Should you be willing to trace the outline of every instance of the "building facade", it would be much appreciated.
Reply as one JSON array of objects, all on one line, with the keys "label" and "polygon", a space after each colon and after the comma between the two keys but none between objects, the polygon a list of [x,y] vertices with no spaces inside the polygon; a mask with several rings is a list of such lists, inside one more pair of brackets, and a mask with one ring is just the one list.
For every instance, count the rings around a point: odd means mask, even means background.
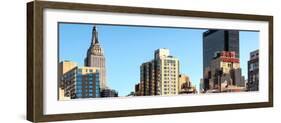
[{"label": "building facade", "polygon": [[245,81],[243,75],[242,77],[242,72],[240,66],[240,62],[238,58],[237,59],[234,51],[222,51],[217,53],[213,59],[208,67],[204,70],[203,86],[201,91],[204,93],[209,92],[226,92],[241,91],[245,91]]},{"label": "building facade", "polygon": [[247,90],[250,91],[258,91],[259,89],[259,50],[256,50],[250,53],[250,60],[248,62],[248,77]]},{"label": "building facade", "polygon": [[179,77],[179,83],[178,88],[179,94],[184,94],[197,93],[196,87],[192,85],[192,84],[188,76],[186,75],[180,74]]},{"label": "building facade", "polygon": [[[61,85],[62,90],[64,93],[64,97],[69,97],[70,99],[87,98],[93,98],[100,97],[100,78],[99,69],[92,67],[82,67],[74,66],[73,68],[64,73],[61,77]],[[65,64],[64,61],[59,64],[64,65],[66,65],[67,68],[69,64]],[[66,66],[62,66],[63,68]]]},{"label": "building facade", "polygon": [[77,66],[78,65],[74,62],[68,61],[63,61],[59,63],[58,68],[58,100],[69,100],[70,98],[69,96],[65,96],[65,92],[64,90],[65,86],[63,80],[63,75],[69,71]]},{"label": "building facade", "polygon": [[236,56],[234,57],[239,58],[239,31],[233,30],[209,30],[203,33],[203,72],[204,72],[211,62],[216,52],[225,51],[234,51]]},{"label": "building facade", "polygon": [[106,88],[108,89],[105,89],[101,90],[101,97],[118,97],[118,92],[112,89]]},{"label": "building facade", "polygon": [[157,94],[162,95],[177,95],[178,93],[178,86],[179,66],[179,59],[169,55],[169,50],[167,49],[159,49],[155,51],[156,69],[159,72],[156,72],[157,76]]},{"label": "building facade", "polygon": [[106,72],[105,59],[103,50],[100,45],[98,38],[98,33],[95,26],[93,28],[92,35],[92,39],[91,44],[87,52],[87,55],[84,61],[85,65],[85,66],[90,67],[94,67],[98,69],[99,69],[100,77],[100,87],[101,89],[105,89],[107,88],[106,77]]},{"label": "building facade", "polygon": [[164,49],[159,49],[155,51],[154,55],[154,59],[148,62],[143,63],[140,67],[140,83],[136,84],[135,87],[135,94],[140,96],[153,95],[174,95],[178,94],[178,86],[179,66],[179,61],[176,57],[170,56],[169,51],[168,49],[162,48]]},{"label": "building facade", "polygon": [[156,74],[157,76],[156,71],[157,73],[155,64],[157,62],[153,60],[142,64],[140,67],[140,79],[142,86],[141,84],[142,89],[141,87],[143,94],[141,95],[157,95],[157,84],[156,77],[157,79]]}]

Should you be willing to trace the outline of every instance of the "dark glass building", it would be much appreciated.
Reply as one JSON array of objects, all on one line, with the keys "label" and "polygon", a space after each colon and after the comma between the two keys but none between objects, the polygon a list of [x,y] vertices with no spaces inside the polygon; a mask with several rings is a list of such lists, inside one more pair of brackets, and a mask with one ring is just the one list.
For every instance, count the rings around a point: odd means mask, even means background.
[{"label": "dark glass building", "polygon": [[234,51],[236,55],[236,58],[239,58],[239,31],[237,30],[209,30],[203,33],[203,74],[204,72],[206,67],[208,67],[216,52],[225,51]]}]

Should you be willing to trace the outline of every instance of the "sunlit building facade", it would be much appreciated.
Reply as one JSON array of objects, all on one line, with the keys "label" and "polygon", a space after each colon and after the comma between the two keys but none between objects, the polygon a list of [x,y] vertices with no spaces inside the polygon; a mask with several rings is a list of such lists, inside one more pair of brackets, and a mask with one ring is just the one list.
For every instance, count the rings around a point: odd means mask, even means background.
[{"label": "sunlit building facade", "polygon": [[182,74],[179,75],[179,81],[178,90],[179,92],[177,93],[182,94],[198,93],[197,92],[196,87],[192,85],[192,81],[191,83],[189,76]]},{"label": "sunlit building facade", "polygon": [[136,95],[144,96],[147,95],[174,95],[178,94],[178,86],[179,66],[179,60],[169,54],[169,49],[161,48],[163,49],[157,49],[154,54],[154,59],[148,62],[143,63],[140,67],[140,83],[135,86],[135,91]]},{"label": "sunlit building facade", "polygon": [[237,59],[234,51],[228,51],[230,52],[224,51],[220,51],[222,52],[217,52],[210,64],[206,69],[204,72],[204,80],[203,85],[204,87],[202,91],[203,93],[208,92],[229,92],[244,91],[246,90],[245,85],[245,80],[243,76],[242,75],[242,71],[240,67],[240,62],[238,58]]},{"label": "sunlit building facade", "polygon": [[58,100],[69,100],[70,98],[69,96],[65,96],[65,86],[63,80],[63,75],[74,68],[78,66],[77,65],[75,62],[69,61],[63,61],[59,63],[58,68]]},{"label": "sunlit building facade", "polygon": [[[100,97],[100,78],[99,69],[92,67],[82,67],[74,66],[74,67],[66,72],[61,76],[62,90],[60,90],[64,92],[63,97],[69,97],[70,99],[87,98],[93,98]],[[64,64],[61,61],[62,67],[63,69],[64,67],[63,65],[66,65],[66,67],[69,67],[69,64]],[[61,92],[60,95],[62,95]]]}]

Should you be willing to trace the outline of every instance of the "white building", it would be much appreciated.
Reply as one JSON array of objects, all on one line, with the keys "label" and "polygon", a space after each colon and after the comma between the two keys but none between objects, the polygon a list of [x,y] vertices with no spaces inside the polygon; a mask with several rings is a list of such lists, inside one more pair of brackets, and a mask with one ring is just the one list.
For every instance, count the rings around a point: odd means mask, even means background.
[{"label": "white building", "polygon": [[179,78],[178,80],[179,74],[179,59],[172,56],[170,56],[169,51],[169,49],[162,48],[164,49],[159,49],[155,51],[155,56],[156,66],[157,71],[159,71],[157,83],[158,85],[157,93],[161,95],[177,95],[179,90],[178,91]]}]

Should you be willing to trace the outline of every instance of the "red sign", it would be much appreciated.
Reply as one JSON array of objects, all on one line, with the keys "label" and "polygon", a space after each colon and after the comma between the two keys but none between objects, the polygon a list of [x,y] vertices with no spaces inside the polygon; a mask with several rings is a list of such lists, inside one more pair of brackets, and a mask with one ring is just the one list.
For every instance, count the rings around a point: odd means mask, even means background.
[{"label": "red sign", "polygon": [[220,55],[222,57],[235,57],[235,52],[231,51],[227,52],[229,51],[222,51]]},{"label": "red sign", "polygon": [[220,59],[224,62],[228,62],[239,63],[239,59],[235,58],[222,58]]}]

